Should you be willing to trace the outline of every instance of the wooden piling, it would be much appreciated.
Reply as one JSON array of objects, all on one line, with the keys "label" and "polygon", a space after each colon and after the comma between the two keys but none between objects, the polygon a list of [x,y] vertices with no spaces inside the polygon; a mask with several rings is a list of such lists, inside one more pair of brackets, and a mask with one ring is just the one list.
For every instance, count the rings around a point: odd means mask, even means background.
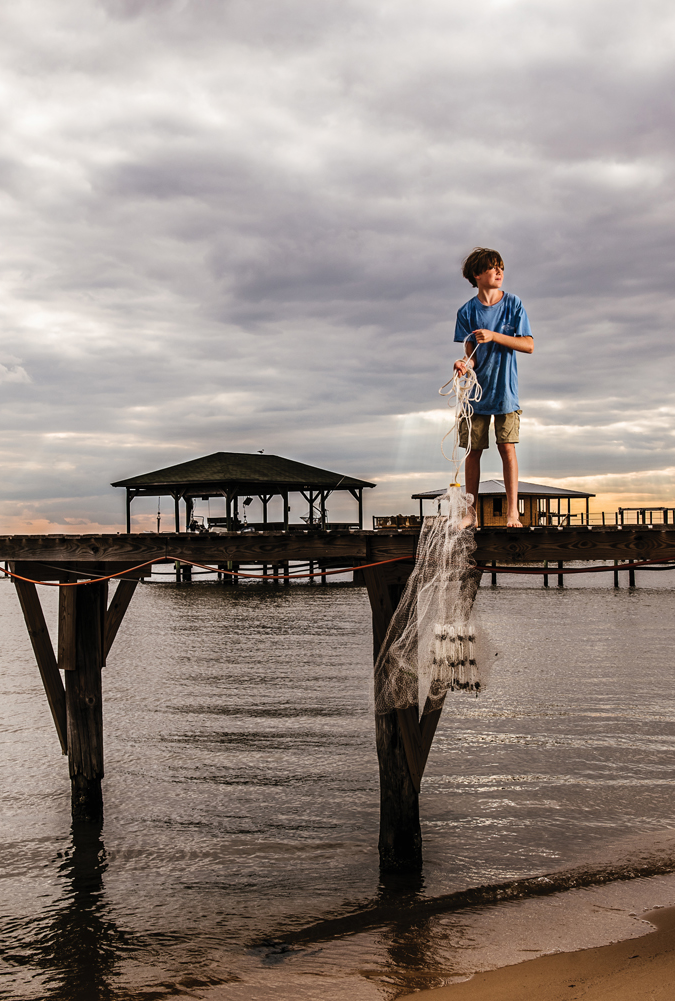
[{"label": "wooden piling", "polygon": [[[376,714],[376,741],[380,778],[380,821],[379,850],[381,867],[385,871],[401,871],[419,868],[422,863],[422,842],[419,815],[419,783],[413,781],[404,739],[404,729],[411,721],[406,717],[413,717],[416,726],[418,714],[417,706],[403,712],[394,710],[386,714]],[[377,567],[364,569],[363,573],[371,604],[373,628],[373,654],[376,661],[393,613],[403,588],[387,584],[386,573]]]},{"label": "wooden piling", "polygon": [[72,801],[73,819],[94,822],[100,821],[103,813],[101,782],[104,774],[103,761],[103,731],[101,669],[103,664],[104,642],[104,625],[106,610],[106,584],[94,583],[76,588],[75,615],[75,669],[64,672],[66,684],[67,740]]}]

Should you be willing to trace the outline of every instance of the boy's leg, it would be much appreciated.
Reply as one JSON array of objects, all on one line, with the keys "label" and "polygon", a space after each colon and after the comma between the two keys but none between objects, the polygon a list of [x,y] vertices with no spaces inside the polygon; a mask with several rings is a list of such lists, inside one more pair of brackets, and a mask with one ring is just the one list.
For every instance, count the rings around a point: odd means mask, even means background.
[{"label": "boy's leg", "polygon": [[[471,425],[471,448],[465,459],[465,489],[467,494],[473,494],[473,511],[477,513],[477,501],[480,479],[480,468],[482,452],[488,445],[488,432],[491,419],[491,415],[474,415]],[[461,447],[466,449],[468,445],[468,425],[465,421],[460,423],[459,434],[459,443]],[[467,515],[463,520],[462,527],[471,527],[477,523],[477,514]]]},{"label": "boy's leg", "polygon": [[498,443],[498,449],[502,458],[504,483],[507,497],[507,527],[523,527],[519,519],[518,504],[518,466],[515,443]]},{"label": "boy's leg", "polygon": [[474,509],[477,513],[477,501],[480,479],[480,467],[481,463],[482,449],[472,449],[466,457],[465,464],[465,485],[467,494],[472,494],[474,499],[473,502]]}]

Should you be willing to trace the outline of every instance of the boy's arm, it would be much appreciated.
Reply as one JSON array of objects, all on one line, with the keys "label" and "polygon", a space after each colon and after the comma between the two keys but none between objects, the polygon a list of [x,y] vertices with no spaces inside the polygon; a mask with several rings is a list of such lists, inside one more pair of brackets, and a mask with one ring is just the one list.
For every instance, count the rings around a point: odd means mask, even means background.
[{"label": "boy's arm", "polygon": [[486,329],[478,329],[471,332],[478,344],[492,342],[497,343],[505,347],[518,351],[526,353],[533,353],[534,347],[534,341],[532,335],[517,337],[499,333]]}]

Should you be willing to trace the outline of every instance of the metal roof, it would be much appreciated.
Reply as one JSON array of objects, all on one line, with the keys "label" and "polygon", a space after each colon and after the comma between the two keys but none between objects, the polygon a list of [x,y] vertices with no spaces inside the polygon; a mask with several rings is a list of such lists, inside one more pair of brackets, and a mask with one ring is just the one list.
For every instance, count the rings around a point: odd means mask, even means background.
[{"label": "metal roof", "polygon": [[309,465],[279,456],[255,453],[217,452],[212,454],[168,467],[114,482],[112,486],[139,489],[145,492],[174,489],[209,493],[210,490],[219,492],[226,487],[241,487],[242,492],[266,491],[283,489],[296,490],[316,488],[341,489],[375,487],[374,483]]},{"label": "metal roof", "polygon": [[[518,495],[523,496],[535,496],[545,498],[593,498],[595,494],[527,482],[518,480]],[[479,496],[497,496],[506,494],[503,480],[490,479],[479,482]],[[433,499],[446,494],[449,488],[440,489],[413,494],[411,499]]]}]

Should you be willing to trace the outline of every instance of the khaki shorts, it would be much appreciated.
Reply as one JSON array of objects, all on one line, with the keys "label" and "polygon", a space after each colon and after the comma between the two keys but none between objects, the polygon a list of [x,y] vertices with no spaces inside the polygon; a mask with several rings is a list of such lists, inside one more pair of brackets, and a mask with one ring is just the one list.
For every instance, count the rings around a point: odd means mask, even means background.
[{"label": "khaki shorts", "polygon": [[[494,415],[495,434],[497,444],[506,443],[519,443],[520,416],[522,411],[518,410],[510,413]],[[474,414],[471,421],[471,449],[477,451],[489,448],[488,432],[491,420],[491,415]],[[468,432],[466,421],[461,421],[459,431],[459,442],[461,447],[467,448]]]}]

